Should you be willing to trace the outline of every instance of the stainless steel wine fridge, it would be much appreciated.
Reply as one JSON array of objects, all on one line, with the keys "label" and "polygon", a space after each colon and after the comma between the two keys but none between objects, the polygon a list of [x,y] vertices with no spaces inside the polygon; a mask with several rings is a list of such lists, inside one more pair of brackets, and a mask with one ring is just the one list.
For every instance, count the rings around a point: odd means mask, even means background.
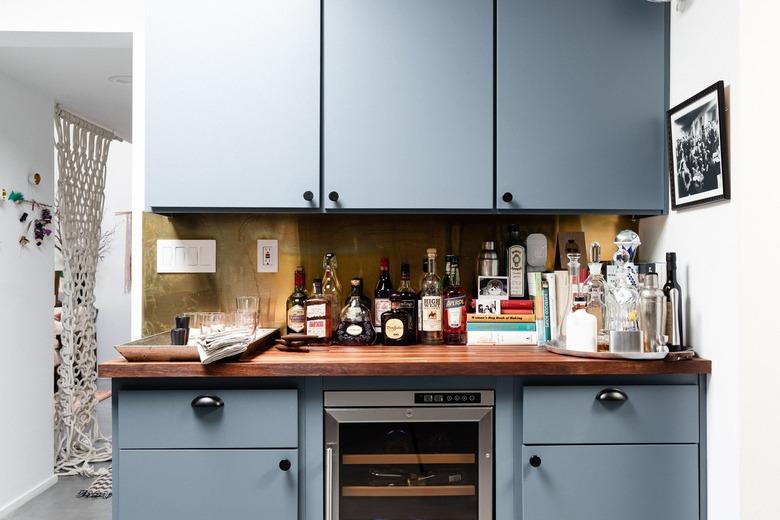
[{"label": "stainless steel wine fridge", "polygon": [[494,391],[471,391],[341,391],[325,392],[325,520],[493,520],[493,423]]}]

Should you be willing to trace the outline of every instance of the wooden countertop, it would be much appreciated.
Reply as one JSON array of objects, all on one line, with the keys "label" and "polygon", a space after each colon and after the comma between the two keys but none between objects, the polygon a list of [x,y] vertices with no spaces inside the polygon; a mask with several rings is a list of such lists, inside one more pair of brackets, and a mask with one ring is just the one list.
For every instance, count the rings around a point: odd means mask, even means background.
[{"label": "wooden countertop", "polygon": [[537,347],[501,346],[480,346],[346,347],[335,346],[317,348],[308,353],[294,353],[280,352],[273,348],[250,359],[238,362],[217,363],[205,366],[197,362],[127,362],[123,358],[99,364],[99,376],[113,378],[241,377],[354,376],[524,376],[702,374],[711,372],[711,360],[700,358],[683,361],[636,361],[589,359],[554,354]]}]

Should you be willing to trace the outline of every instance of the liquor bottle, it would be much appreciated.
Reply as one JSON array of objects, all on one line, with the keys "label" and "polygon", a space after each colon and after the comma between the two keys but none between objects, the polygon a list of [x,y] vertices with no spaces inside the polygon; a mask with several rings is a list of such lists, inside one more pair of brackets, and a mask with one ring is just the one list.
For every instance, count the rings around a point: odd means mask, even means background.
[{"label": "liquor bottle", "polygon": [[413,316],[409,310],[402,307],[402,297],[400,293],[393,293],[389,299],[391,306],[390,310],[384,312],[381,316],[381,325],[384,333],[382,339],[382,344],[389,346],[406,346],[416,343],[416,332],[412,327]]},{"label": "liquor bottle", "polygon": [[352,278],[351,283],[351,295],[348,304],[340,311],[339,322],[335,333],[336,339],[340,344],[352,346],[359,345],[372,345],[376,339],[376,334],[372,322],[372,317],[371,312],[366,306],[361,303],[359,279]]},{"label": "liquor bottle", "polygon": [[294,282],[294,290],[287,299],[286,307],[287,311],[286,316],[287,333],[304,333],[306,325],[306,318],[304,305],[308,295],[304,288],[305,286],[305,273],[303,267],[299,266],[295,269]]},{"label": "liquor bottle", "polygon": [[338,279],[336,271],[337,265],[337,259],[334,252],[327,252],[324,257],[323,262],[324,273],[322,281],[322,292],[325,298],[329,299],[331,306],[330,312],[331,324],[331,330],[335,332],[338,322],[339,315],[341,307],[341,285]]},{"label": "liquor bottle", "polygon": [[389,272],[389,260],[384,257],[380,259],[380,271],[379,278],[376,285],[374,293],[374,324],[377,334],[377,338],[381,341],[383,331],[382,326],[382,314],[390,309],[390,296],[393,291],[393,286]]},{"label": "liquor bottle", "polygon": [[424,278],[421,290],[422,324],[421,342],[424,344],[437,345],[442,343],[442,293],[441,280],[436,273],[436,257],[437,251],[434,247],[427,250],[428,260],[428,272]]},{"label": "liquor bottle", "polygon": [[466,325],[466,316],[467,312],[466,303],[466,292],[460,281],[459,266],[459,259],[457,255],[450,258],[450,286],[444,290],[443,297],[444,312],[443,323],[443,340],[446,345],[465,345],[467,342]]},{"label": "liquor bottle", "polygon": [[417,308],[418,312],[417,321],[418,337],[418,341],[421,340],[422,332],[422,289],[424,282],[426,276],[427,276],[429,265],[427,256],[423,259],[422,268],[422,272],[419,285],[420,289],[418,296],[418,301]]},{"label": "liquor bottle", "polygon": [[667,300],[667,311],[666,315],[667,323],[666,327],[667,331],[669,350],[673,352],[682,350],[684,349],[683,324],[682,297],[681,288],[676,278],[676,252],[666,252],[667,280],[662,290]]},{"label": "liquor bottle", "polygon": [[407,311],[412,318],[409,325],[416,343],[418,328],[418,310],[419,306],[418,295],[412,288],[410,284],[410,265],[407,263],[401,263],[401,283],[397,290],[392,294],[400,296],[400,308]]},{"label": "liquor bottle", "polygon": [[597,323],[597,352],[605,352],[609,350],[609,332],[606,328],[606,294],[607,292],[606,283],[602,274],[601,249],[599,242],[592,242],[590,256],[591,261],[588,265],[589,269],[589,275],[585,282],[586,286],[585,292],[587,296],[587,304],[586,311],[596,317]]},{"label": "liquor bottle", "polygon": [[[350,280],[350,287],[352,284],[352,280],[357,280],[358,291],[361,304],[368,308],[370,312],[372,309],[371,299],[364,294],[364,285],[363,278],[355,277]],[[344,306],[348,305],[350,300],[352,296],[351,292],[345,299],[343,305]]]},{"label": "liquor bottle", "polygon": [[332,335],[331,304],[330,300],[323,295],[322,290],[322,279],[317,278],[313,282],[313,295],[304,302],[305,316],[305,334],[321,338],[322,343],[328,343]]},{"label": "liquor bottle", "polygon": [[450,286],[451,282],[450,278],[450,274],[451,262],[453,255],[445,255],[445,263],[444,274],[442,278],[442,289],[445,290]]},{"label": "liquor bottle", "polygon": [[520,227],[516,224],[510,225],[510,232],[505,251],[506,255],[506,275],[508,278],[508,294],[510,298],[524,298],[526,295],[526,250],[520,235]]}]

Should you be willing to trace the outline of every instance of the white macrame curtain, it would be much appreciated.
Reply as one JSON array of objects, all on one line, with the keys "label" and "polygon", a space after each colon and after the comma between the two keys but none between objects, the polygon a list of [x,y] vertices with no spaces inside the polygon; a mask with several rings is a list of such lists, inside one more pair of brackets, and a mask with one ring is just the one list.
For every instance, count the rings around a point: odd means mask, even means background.
[{"label": "white macrame curtain", "polygon": [[61,364],[58,368],[58,390],[55,396],[55,473],[93,475],[97,473],[92,463],[111,460],[111,439],[101,434],[95,414],[97,374],[96,359],[96,338],[95,277],[98,258],[105,193],[106,162],[110,143],[115,137],[111,132],[95,125],[57,106],[55,112],[56,151],[59,174],[57,198],[57,212],[59,231],[59,245],[63,261],[62,304]]}]

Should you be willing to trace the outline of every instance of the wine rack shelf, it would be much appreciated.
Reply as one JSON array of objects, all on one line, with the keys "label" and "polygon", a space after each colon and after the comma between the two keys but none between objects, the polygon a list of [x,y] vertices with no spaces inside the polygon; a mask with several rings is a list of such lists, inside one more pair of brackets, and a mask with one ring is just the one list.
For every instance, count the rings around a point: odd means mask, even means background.
[{"label": "wine rack shelf", "polygon": [[413,453],[411,454],[363,454],[343,455],[342,462],[345,465],[389,464],[475,464],[476,457],[474,453],[453,453],[419,454]]},{"label": "wine rack shelf", "polygon": [[398,487],[389,486],[385,487],[369,486],[343,486],[341,494],[345,497],[430,497],[453,496],[474,496],[477,488],[473,485],[458,485],[456,486],[420,486]]}]

